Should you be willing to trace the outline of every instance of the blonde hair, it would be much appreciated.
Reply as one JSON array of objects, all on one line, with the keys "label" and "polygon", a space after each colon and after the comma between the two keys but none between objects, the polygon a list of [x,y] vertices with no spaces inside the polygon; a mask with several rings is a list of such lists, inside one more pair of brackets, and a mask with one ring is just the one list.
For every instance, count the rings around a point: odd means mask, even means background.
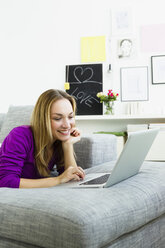
[{"label": "blonde hair", "polygon": [[[54,141],[52,133],[51,124],[50,112],[52,104],[58,100],[62,99],[66,99],[70,101],[71,105],[72,105],[74,114],[75,114],[76,108],[76,103],[73,97],[63,91],[54,89],[50,89],[41,94],[37,101],[32,114],[31,121],[31,127],[33,132],[35,148],[34,150],[35,160],[36,166],[40,175],[45,177],[49,176],[50,172],[48,168],[48,165],[51,158],[50,153],[50,148],[54,145]],[[61,142],[58,142],[58,146],[57,148],[59,152],[60,156],[60,158],[61,162],[63,158],[62,159],[63,153],[59,150],[61,149],[62,151]]]}]

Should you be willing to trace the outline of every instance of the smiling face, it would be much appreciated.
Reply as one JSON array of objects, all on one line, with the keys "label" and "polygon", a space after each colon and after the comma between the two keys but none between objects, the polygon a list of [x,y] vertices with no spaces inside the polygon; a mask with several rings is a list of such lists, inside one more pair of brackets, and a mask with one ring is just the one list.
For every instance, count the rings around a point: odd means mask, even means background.
[{"label": "smiling face", "polygon": [[52,104],[50,112],[51,122],[51,127],[53,136],[55,140],[65,141],[69,139],[71,130],[75,125],[75,122],[73,109],[71,104],[70,101],[64,98],[59,100],[58,100]]}]

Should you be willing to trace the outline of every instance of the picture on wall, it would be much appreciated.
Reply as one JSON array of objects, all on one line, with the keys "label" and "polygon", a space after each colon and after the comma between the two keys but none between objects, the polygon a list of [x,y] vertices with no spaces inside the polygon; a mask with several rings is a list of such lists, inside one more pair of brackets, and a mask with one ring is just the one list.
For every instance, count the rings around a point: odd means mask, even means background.
[{"label": "picture on wall", "polygon": [[151,64],[152,80],[152,84],[165,84],[165,55],[159,55],[157,56],[151,56]]},{"label": "picture on wall", "polygon": [[111,11],[111,17],[112,33],[113,37],[115,35],[124,35],[132,33],[132,11],[131,7],[129,7],[125,6],[127,7],[113,8]]},{"label": "picture on wall", "polygon": [[136,39],[132,37],[124,37],[117,40],[117,57],[120,59],[135,59],[136,55],[137,57],[136,44]]},{"label": "picture on wall", "polygon": [[133,43],[131,39],[124,38],[124,39],[119,40],[118,43],[118,58],[129,58],[131,56],[133,45]]},{"label": "picture on wall", "polygon": [[75,98],[77,105],[77,109],[76,114],[79,115],[102,115],[103,113],[102,104],[96,95],[97,95],[98,92],[102,92],[103,90],[102,66],[102,65],[103,64],[82,64],[78,65],[67,65],[66,68],[66,81],[68,86],[70,86],[66,90],[66,92],[73,96]]},{"label": "picture on wall", "polygon": [[138,67],[126,67],[120,68],[120,72],[121,92],[121,101],[146,101],[149,99],[148,80],[148,67],[146,66],[140,66]]}]

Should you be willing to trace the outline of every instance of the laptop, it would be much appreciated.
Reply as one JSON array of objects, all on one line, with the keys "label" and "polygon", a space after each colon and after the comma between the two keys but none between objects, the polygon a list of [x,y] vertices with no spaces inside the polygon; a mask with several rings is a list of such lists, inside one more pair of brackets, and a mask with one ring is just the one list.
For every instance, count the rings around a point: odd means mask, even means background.
[{"label": "laptop", "polygon": [[90,173],[86,175],[84,180],[78,181],[70,181],[64,184],[60,184],[59,186],[69,187],[74,188],[98,188],[102,187],[107,188],[111,186],[129,178],[137,174],[138,173],[153,142],[159,130],[160,129],[156,128],[155,129],[140,131],[130,133],[125,145],[121,153],[112,170],[108,173]]}]

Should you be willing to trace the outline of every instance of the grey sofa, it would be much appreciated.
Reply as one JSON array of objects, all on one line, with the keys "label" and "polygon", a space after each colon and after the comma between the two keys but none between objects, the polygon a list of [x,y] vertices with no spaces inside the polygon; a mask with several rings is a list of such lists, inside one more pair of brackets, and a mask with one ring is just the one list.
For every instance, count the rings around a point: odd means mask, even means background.
[{"label": "grey sofa", "polygon": [[[114,186],[107,189],[65,189],[58,187],[39,189],[20,189],[0,188],[0,247],[3,248],[68,248],[152,248],[165,248],[165,162],[144,162],[139,174]],[[82,165],[87,165],[86,173],[93,172],[108,172],[114,165],[116,157],[116,138],[112,135],[100,135],[95,134],[88,137],[84,137],[79,144],[75,147],[77,158]],[[29,121],[30,107],[11,107],[4,119],[0,133],[0,140],[10,128],[16,125],[24,124]]]}]

